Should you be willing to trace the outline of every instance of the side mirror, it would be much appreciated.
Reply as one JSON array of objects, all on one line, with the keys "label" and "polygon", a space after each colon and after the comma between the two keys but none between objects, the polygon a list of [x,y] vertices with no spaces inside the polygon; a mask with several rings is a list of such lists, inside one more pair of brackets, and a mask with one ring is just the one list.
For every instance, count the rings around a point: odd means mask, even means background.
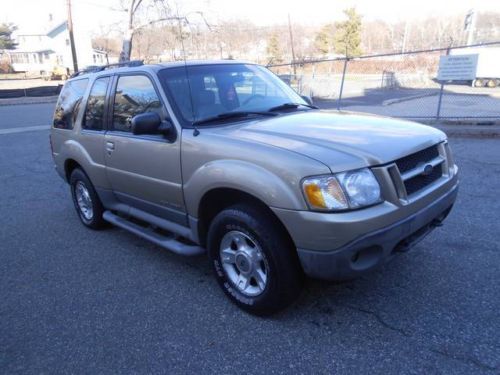
[{"label": "side mirror", "polygon": [[312,105],[313,105],[313,101],[312,98],[306,95],[303,95],[301,96],[304,101],[306,101],[307,104]]},{"label": "side mirror", "polygon": [[170,132],[173,126],[171,122],[167,120],[162,122],[160,115],[155,112],[144,112],[146,113],[139,114],[133,117],[131,121],[131,125],[132,133],[136,135],[147,135],[145,134],[154,135],[161,134],[166,135]]}]

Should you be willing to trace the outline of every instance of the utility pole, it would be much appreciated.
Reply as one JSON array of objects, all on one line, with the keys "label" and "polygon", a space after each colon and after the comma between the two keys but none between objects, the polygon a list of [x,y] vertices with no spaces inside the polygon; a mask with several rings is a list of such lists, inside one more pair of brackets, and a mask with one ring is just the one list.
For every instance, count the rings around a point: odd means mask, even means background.
[{"label": "utility pole", "polygon": [[292,56],[292,67],[293,65],[294,77],[296,74],[295,55],[294,45],[292,29],[290,17],[290,15],[288,12],[288,21],[289,33],[290,41]]},{"label": "utility pole", "polygon": [[74,73],[78,72],[78,65],[75,45],[73,31],[73,26],[71,10],[71,0],[67,0],[67,21],[69,36],[69,38],[71,49],[73,63],[73,67]]},{"label": "utility pole", "polygon": [[405,23],[404,33],[403,37],[402,48],[401,52],[404,53],[406,50],[407,42],[409,31],[409,23],[407,19]]},{"label": "utility pole", "polygon": [[473,43],[473,39],[476,25],[476,14],[474,9],[471,9],[467,14],[464,21],[464,29],[467,33],[467,41],[466,45],[470,45]]}]

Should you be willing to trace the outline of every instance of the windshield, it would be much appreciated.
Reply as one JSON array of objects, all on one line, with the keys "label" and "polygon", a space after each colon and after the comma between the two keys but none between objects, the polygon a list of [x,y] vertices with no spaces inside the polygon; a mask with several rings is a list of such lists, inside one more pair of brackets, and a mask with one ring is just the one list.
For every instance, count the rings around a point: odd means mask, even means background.
[{"label": "windshield", "polygon": [[[190,126],[194,123],[201,124],[204,120],[234,112],[255,114],[268,111],[284,104],[291,103],[307,106],[306,102],[294,91],[276,76],[264,67],[250,64],[216,64],[170,68],[160,71],[159,75],[170,102],[180,122],[185,126]],[[233,117],[239,119],[243,117]]]}]

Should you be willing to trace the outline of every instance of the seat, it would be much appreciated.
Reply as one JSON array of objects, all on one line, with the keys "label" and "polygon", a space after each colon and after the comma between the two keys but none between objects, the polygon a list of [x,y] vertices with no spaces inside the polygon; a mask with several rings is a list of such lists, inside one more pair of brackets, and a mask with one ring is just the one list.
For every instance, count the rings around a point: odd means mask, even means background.
[{"label": "seat", "polygon": [[196,116],[198,120],[199,119],[217,115],[223,111],[223,107],[219,104],[216,104],[216,99],[215,92],[211,90],[206,90],[201,90],[195,98],[194,103]]}]

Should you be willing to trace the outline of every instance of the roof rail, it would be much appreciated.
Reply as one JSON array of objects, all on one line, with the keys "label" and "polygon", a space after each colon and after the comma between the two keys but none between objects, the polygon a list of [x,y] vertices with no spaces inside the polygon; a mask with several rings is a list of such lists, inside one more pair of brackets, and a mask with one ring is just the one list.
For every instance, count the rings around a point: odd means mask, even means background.
[{"label": "roof rail", "polygon": [[143,60],[133,60],[125,62],[124,62],[105,65],[99,66],[93,66],[86,68],[88,69],[81,70],[72,74],[71,77],[72,78],[86,74],[94,73],[106,70],[111,69],[122,67],[131,67],[142,66],[143,64]]}]

